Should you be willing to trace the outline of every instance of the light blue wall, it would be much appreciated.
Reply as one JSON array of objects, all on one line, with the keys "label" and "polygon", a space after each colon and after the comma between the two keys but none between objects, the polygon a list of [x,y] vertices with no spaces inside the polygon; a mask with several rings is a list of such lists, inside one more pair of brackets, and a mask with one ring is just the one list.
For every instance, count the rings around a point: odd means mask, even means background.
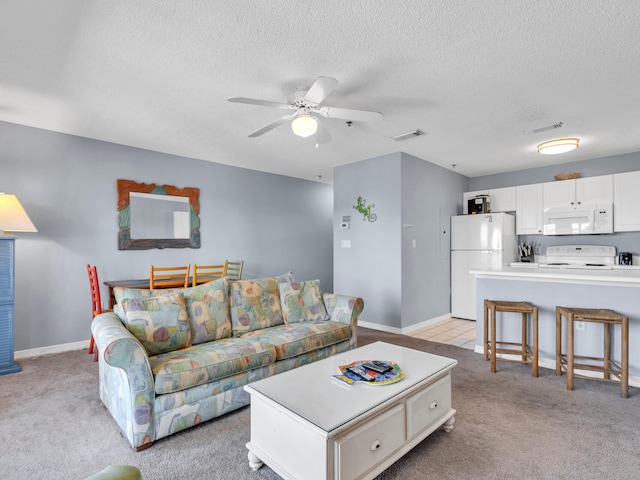
[{"label": "light blue wall", "polygon": [[[632,287],[570,283],[556,283],[548,281],[533,281],[511,278],[478,278],[476,310],[479,319],[483,318],[483,302],[485,298],[498,299],[505,301],[527,301],[539,308],[539,354],[541,362],[548,364],[555,361],[556,324],[555,311],[556,306],[611,309],[629,318],[629,375],[640,376],[640,350],[635,348],[640,330],[639,318],[640,306],[640,290],[636,287]],[[575,331],[575,341],[576,355],[602,357],[603,353],[603,328],[601,324],[587,323],[584,331]],[[516,313],[498,313],[496,317],[497,323],[497,338],[506,342],[521,342],[521,316]],[[620,364],[621,350],[620,328],[616,326],[612,338],[612,358]],[[484,335],[484,321],[477,321],[476,326],[476,346],[482,346]],[[562,336],[563,349],[566,353],[566,326]],[[528,334],[531,340],[531,326],[529,321]]]},{"label": "light blue wall", "polygon": [[[640,152],[569,163],[553,166],[530,169],[472,178],[469,181],[469,191],[550,182],[556,174],[571,171],[579,172],[581,177],[588,177],[635,171],[640,171]],[[620,233],[593,235],[576,235],[560,236],[526,235],[519,236],[519,241],[532,243],[539,249],[540,253],[544,255],[546,247],[551,246],[572,244],[603,245],[611,245],[616,246],[618,252],[632,252],[636,257],[640,257],[640,232],[626,232]]]},{"label": "light blue wall", "polygon": [[[363,297],[365,304],[362,321],[397,331],[450,312],[450,244],[449,229],[450,217],[461,211],[462,192],[468,188],[468,178],[404,153],[399,152],[337,167],[334,171],[334,283],[336,290]],[[375,205],[373,211],[378,215],[377,222],[362,221],[362,217],[353,209],[359,195]],[[351,215],[351,228],[347,230],[339,228],[344,215]],[[342,240],[351,240],[351,248],[341,248]]]},{"label": "light blue wall", "polygon": [[[298,280],[320,279],[323,291],[333,291],[333,236],[332,232],[333,188],[328,185],[180,157],[0,122],[0,191],[17,194],[39,232],[18,234],[16,245],[16,296],[15,347],[17,351],[89,339],[91,309],[86,263],[96,264],[101,281],[148,277],[149,265],[174,265],[190,263],[219,263],[227,259],[245,260],[243,277],[248,278],[280,274],[292,270]],[[200,189],[201,248],[128,251],[117,250],[117,203],[116,182],[117,178]],[[101,291],[103,303],[108,300],[105,287]]]},{"label": "light blue wall", "polygon": [[402,152],[402,227],[401,234],[402,258],[402,327],[406,328],[417,323],[450,313],[450,217],[461,212],[462,205],[461,192],[467,188],[467,178],[451,171]]},{"label": "light blue wall", "polygon": [[[400,152],[341,166],[334,169],[334,283],[336,291],[363,298],[366,305],[360,320],[387,326],[400,327],[401,317],[401,185]],[[374,204],[371,212],[377,215],[376,222],[369,222],[353,208],[359,196],[365,199],[367,205]],[[343,216],[351,216],[350,229],[341,229]],[[350,240],[351,248],[341,248],[342,240]]]}]

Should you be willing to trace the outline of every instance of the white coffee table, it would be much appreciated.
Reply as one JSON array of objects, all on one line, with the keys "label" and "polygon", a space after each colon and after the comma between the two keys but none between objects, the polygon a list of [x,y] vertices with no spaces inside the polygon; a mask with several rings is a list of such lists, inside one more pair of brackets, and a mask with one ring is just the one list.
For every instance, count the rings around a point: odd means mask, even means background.
[{"label": "white coffee table", "polygon": [[[285,479],[370,479],[382,472],[443,424],[445,431],[450,432],[455,421],[455,410],[451,408],[451,388],[450,371],[458,364],[456,360],[381,342],[378,342],[255,382],[244,387],[251,395],[251,441],[247,444],[250,467],[256,470],[264,463]],[[359,360],[384,360],[396,362],[405,374],[405,378],[399,382],[383,386],[369,385],[362,382],[349,386],[331,377],[340,373],[338,367]]]}]

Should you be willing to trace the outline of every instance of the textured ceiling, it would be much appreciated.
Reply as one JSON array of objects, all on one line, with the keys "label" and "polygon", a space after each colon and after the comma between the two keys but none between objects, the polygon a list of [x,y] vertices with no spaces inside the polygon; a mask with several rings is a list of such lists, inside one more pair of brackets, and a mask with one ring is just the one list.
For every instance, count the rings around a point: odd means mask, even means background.
[{"label": "textured ceiling", "polygon": [[[401,150],[472,177],[488,174],[640,151],[640,66],[638,44],[640,37],[640,2],[636,0],[595,0],[517,1],[509,0],[333,1],[253,1],[0,0],[0,120],[162,152],[328,183],[332,181],[333,167]],[[309,85],[320,75],[332,76],[340,82],[325,105],[382,112],[384,120],[347,126],[344,121],[332,119],[325,122],[334,140],[316,148],[314,140],[294,136],[286,123],[256,139],[246,135],[282,115],[282,110],[227,102],[234,95],[283,102],[299,85]],[[582,141],[579,150],[558,156],[537,155],[536,144],[560,136],[578,136]],[[554,131],[527,135],[523,131],[560,121],[568,126]],[[421,128],[427,135],[399,142],[389,137]]]}]

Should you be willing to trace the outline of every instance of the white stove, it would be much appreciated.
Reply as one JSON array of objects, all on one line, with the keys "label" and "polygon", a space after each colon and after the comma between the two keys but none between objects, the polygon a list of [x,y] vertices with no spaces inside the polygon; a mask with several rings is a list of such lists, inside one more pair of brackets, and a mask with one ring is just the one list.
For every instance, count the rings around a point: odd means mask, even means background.
[{"label": "white stove", "polygon": [[566,245],[562,246],[547,247],[546,252],[546,257],[547,263],[540,264],[538,268],[603,270],[612,270],[615,263],[616,251],[616,246],[584,245]]}]

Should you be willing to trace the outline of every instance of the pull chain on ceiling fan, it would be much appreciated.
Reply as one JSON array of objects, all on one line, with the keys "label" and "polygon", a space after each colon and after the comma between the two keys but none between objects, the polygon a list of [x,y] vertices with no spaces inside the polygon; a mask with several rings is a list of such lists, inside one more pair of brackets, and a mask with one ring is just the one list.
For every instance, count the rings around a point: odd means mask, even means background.
[{"label": "pull chain on ceiling fan", "polygon": [[320,121],[320,117],[366,122],[378,120],[383,117],[382,113],[369,111],[339,108],[321,105],[337,85],[338,81],[331,77],[322,76],[317,78],[311,87],[303,87],[299,89],[290,96],[287,103],[283,103],[243,97],[232,97],[227,100],[231,102],[273,107],[285,110],[294,110],[293,114],[282,116],[248,135],[252,138],[258,137],[284,123],[290,122],[293,133],[302,137],[308,137],[316,134],[316,144],[329,142],[331,137]]}]

